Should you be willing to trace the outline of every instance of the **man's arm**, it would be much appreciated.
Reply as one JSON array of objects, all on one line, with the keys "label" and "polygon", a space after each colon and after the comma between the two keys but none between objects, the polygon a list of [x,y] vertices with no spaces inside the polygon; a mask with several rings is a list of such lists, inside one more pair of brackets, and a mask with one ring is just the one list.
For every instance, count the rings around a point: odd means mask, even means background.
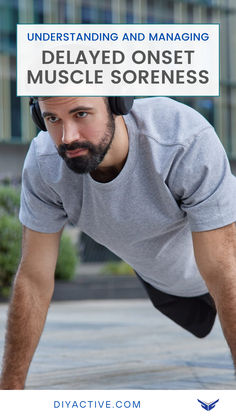
[{"label": "man's arm", "polygon": [[60,240],[61,232],[51,234],[39,233],[23,227],[22,256],[21,260],[14,283],[12,297],[9,309],[5,347],[0,385],[0,389],[23,389],[30,363],[39,341],[45,322],[48,309],[54,289],[54,276]]},{"label": "man's arm", "polygon": [[227,226],[215,230],[200,232],[196,232],[192,233],[195,258],[200,272],[206,283],[210,293],[214,299],[224,334],[230,348],[235,367],[236,369],[236,227],[234,223]]}]

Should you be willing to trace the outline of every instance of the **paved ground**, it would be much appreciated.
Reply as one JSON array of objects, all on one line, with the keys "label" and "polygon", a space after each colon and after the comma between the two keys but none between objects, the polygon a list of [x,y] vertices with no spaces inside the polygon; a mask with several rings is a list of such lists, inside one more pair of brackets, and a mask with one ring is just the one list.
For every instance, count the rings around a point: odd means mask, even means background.
[{"label": "paved ground", "polygon": [[[167,319],[153,308],[148,300],[123,300],[56,302],[52,303],[44,333],[32,364],[27,382],[27,389],[236,389],[236,380],[234,379],[231,359],[218,322],[218,320],[210,336],[202,340],[195,338]],[[2,354],[4,327],[7,305],[0,304],[0,350]]]}]

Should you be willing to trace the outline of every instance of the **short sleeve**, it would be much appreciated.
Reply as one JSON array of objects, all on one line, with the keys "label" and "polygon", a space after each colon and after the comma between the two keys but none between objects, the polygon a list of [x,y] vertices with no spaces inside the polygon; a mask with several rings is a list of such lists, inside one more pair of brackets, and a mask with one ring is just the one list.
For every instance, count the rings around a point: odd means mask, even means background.
[{"label": "short sleeve", "polygon": [[172,168],[172,172],[170,178],[170,188],[181,208],[187,215],[191,231],[200,231],[216,229],[235,222],[236,218],[236,177],[232,174],[227,156],[223,147],[212,126],[203,130],[188,143],[183,146],[177,156]]},{"label": "short sleeve", "polygon": [[59,231],[63,227],[67,220],[67,214],[66,214],[59,196],[50,186],[45,183],[41,175],[36,156],[34,142],[32,142],[26,157],[23,169],[22,178],[21,201],[19,217],[21,223],[27,227],[33,230],[44,233],[54,233]]}]

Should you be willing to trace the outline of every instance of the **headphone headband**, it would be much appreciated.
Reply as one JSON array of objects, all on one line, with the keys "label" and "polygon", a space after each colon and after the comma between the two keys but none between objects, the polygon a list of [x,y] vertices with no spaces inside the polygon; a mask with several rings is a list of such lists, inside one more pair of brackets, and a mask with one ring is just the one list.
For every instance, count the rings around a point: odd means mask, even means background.
[{"label": "headphone headband", "polygon": [[[111,112],[116,115],[124,115],[128,113],[131,109],[133,104],[134,98],[135,97],[118,97],[112,96],[114,97],[108,97],[109,104],[111,109]],[[40,130],[47,131],[44,121],[43,117],[42,117],[38,101],[36,97],[30,97],[29,105],[30,107],[30,111],[33,121],[35,124]]]}]

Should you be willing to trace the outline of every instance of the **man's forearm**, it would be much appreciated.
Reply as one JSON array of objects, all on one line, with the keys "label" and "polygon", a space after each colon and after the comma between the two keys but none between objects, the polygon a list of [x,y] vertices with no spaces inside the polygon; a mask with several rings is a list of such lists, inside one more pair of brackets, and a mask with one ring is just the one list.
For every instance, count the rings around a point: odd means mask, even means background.
[{"label": "man's forearm", "polygon": [[5,349],[3,359],[2,373],[0,383],[0,389],[23,389],[30,364],[34,353],[39,341],[45,322],[48,309],[50,302],[52,291],[44,293],[40,292],[40,288],[31,280],[18,276],[15,281],[12,298],[10,305],[8,317],[7,330],[5,342]]},{"label": "man's forearm", "polygon": [[236,272],[234,273],[231,272],[226,280],[225,278],[218,282],[218,286],[213,290],[212,294],[216,304],[217,310],[221,324],[224,335],[228,344],[230,348],[234,364],[236,371]]}]

